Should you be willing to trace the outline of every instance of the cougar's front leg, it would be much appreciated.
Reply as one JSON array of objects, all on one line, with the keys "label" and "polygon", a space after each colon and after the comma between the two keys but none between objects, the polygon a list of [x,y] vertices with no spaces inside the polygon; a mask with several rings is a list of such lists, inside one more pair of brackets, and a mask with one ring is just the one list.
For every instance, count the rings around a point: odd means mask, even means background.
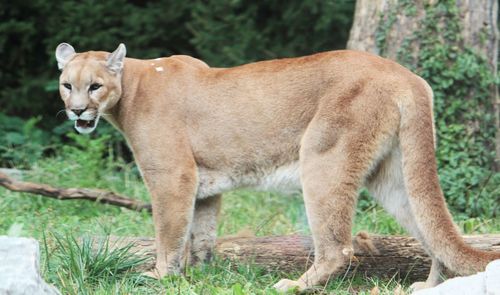
[{"label": "cougar's front leg", "polygon": [[156,264],[156,271],[158,276],[162,277],[168,274],[175,274],[180,272],[181,267],[183,260],[183,255],[193,215],[196,187],[196,173],[195,169],[178,168],[167,169],[159,168],[153,169],[145,169],[142,171],[146,182],[152,197],[152,204],[153,218],[155,229],[155,238],[157,259]]},{"label": "cougar's front leg", "polygon": [[[135,155],[144,179],[152,198],[152,210],[155,229],[156,256],[157,256],[155,276],[163,277],[168,274],[179,273],[182,267],[184,252],[193,216],[197,186],[197,173],[196,166],[193,156],[189,153],[190,149],[188,145],[182,145],[182,139],[176,140],[172,139],[168,142],[158,139],[152,139],[146,140],[141,138],[135,146]],[[169,142],[176,144],[170,147]],[[142,143],[141,149],[137,147]]]},{"label": "cougar's front leg", "polygon": [[219,214],[222,196],[220,195],[211,196],[207,198],[196,201],[192,227],[191,225],[190,256],[189,263],[193,265],[210,260],[215,246],[217,233],[217,219]]}]

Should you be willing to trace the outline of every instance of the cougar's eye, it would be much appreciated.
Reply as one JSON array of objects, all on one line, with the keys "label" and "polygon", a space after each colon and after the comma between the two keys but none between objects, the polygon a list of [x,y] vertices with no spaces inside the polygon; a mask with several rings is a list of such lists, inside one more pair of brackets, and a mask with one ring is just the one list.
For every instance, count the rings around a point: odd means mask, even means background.
[{"label": "cougar's eye", "polygon": [[89,90],[90,91],[94,91],[100,88],[102,85],[97,83],[94,83],[90,85]]},{"label": "cougar's eye", "polygon": [[63,83],[63,86],[69,90],[73,89],[72,88],[71,84],[67,83]]}]

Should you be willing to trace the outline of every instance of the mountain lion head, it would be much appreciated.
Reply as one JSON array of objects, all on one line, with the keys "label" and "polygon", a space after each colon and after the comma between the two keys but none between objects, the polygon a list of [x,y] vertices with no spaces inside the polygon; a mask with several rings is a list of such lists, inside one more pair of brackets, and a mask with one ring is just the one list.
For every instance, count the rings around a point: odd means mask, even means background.
[{"label": "mountain lion head", "polygon": [[95,129],[99,121],[100,116],[105,113],[116,104],[121,95],[121,77],[124,59],[126,54],[126,49],[124,44],[120,44],[116,50],[112,53],[102,52],[94,52],[76,53],[73,47],[70,44],[62,43],[57,46],[55,54],[58,63],[58,67],[62,72],[59,79],[59,89],[62,100],[64,101],[66,113],[69,119],[74,121],[75,129],[80,133],[90,133]]}]

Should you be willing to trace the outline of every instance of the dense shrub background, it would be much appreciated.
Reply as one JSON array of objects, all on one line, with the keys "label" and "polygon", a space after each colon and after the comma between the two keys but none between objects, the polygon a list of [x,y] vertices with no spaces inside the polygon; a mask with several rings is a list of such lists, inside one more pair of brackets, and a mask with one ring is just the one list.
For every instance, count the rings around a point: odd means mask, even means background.
[{"label": "dense shrub background", "polygon": [[[0,137],[0,165],[28,168],[43,156],[57,155],[62,143],[76,140],[65,135],[72,129],[64,114],[57,115],[62,106],[57,91],[57,70],[53,52],[59,42],[70,42],[78,51],[95,50],[113,50],[121,41],[127,45],[128,55],[139,58],[149,58],[174,54],[186,54],[201,58],[213,66],[232,66],[255,60],[301,55],[345,47],[354,12],[354,1],[315,0],[267,1],[232,0],[157,1],[93,0],[75,1],[34,0],[0,2]],[[457,12],[452,9],[454,1],[441,1],[435,8],[428,11],[429,16],[408,43],[419,39],[422,48],[417,61],[407,62],[410,48],[401,47],[400,62],[408,66],[428,80],[435,92],[439,144],[438,155],[441,181],[450,206],[465,216],[498,217],[500,200],[500,174],[493,171],[492,144],[496,130],[492,127],[493,119],[489,112],[488,89],[497,82],[482,58],[462,45],[456,22]],[[91,137],[112,134],[106,141],[113,153],[130,159],[119,135],[108,125],[102,124]],[[384,42],[384,24],[381,19],[378,42]],[[444,19],[448,25],[435,32],[436,24]]]},{"label": "dense shrub background", "polygon": [[255,60],[306,54],[345,46],[353,15],[354,1],[293,0],[289,1],[212,0],[204,1],[199,0],[191,1],[176,0],[156,1],[95,0],[73,1],[35,0],[31,1],[0,1],[0,86],[0,111],[25,118],[40,116],[44,119],[38,124],[46,128],[53,127],[63,120],[55,116],[61,105],[56,90],[58,73],[53,53],[58,43],[69,42],[79,51],[96,50],[113,51],[121,41],[127,45],[128,55],[139,58],[149,58],[174,54],[186,54],[201,58],[213,66],[231,66]]}]

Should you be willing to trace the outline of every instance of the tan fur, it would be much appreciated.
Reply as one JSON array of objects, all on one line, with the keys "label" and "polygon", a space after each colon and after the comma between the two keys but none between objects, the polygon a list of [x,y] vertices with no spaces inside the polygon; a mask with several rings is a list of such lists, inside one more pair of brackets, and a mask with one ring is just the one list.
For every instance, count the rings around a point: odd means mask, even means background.
[{"label": "tan fur", "polygon": [[122,131],[131,147],[152,197],[157,247],[157,270],[160,276],[178,272],[182,268],[184,248],[191,242],[191,260],[198,261],[208,258],[215,241],[215,228],[221,193],[239,187],[280,188],[297,185],[303,189],[306,210],[315,245],[315,263],[298,281],[282,280],[275,287],[281,291],[294,287],[304,289],[326,281],[350,259],[352,221],[358,189],[365,184],[381,204],[412,234],[420,239],[434,259],[433,271],[426,286],[437,284],[441,263],[462,274],[482,270],[489,261],[500,257],[499,253],[483,252],[468,247],[461,238],[447,210],[438,180],[436,165],[432,107],[432,92],[425,81],[394,62],[367,53],[351,51],[327,52],[304,57],[259,62],[232,68],[211,68],[201,61],[187,56],[173,56],[154,60],[120,59],[124,54],[125,46],[112,53],[90,52],[75,54],[68,44],[59,46],[56,54],[62,71],[60,80],[73,84],[76,90],[71,94],[61,87],[61,95],[69,111],[74,101],[81,103],[86,87],[95,80],[104,85],[99,97],[87,98],[89,110],[102,115]]},{"label": "tan fur", "polygon": [[363,232],[358,232],[354,239],[355,245],[360,249],[372,255],[376,255],[380,253],[373,243],[372,239],[371,238],[367,232],[361,231]]}]

